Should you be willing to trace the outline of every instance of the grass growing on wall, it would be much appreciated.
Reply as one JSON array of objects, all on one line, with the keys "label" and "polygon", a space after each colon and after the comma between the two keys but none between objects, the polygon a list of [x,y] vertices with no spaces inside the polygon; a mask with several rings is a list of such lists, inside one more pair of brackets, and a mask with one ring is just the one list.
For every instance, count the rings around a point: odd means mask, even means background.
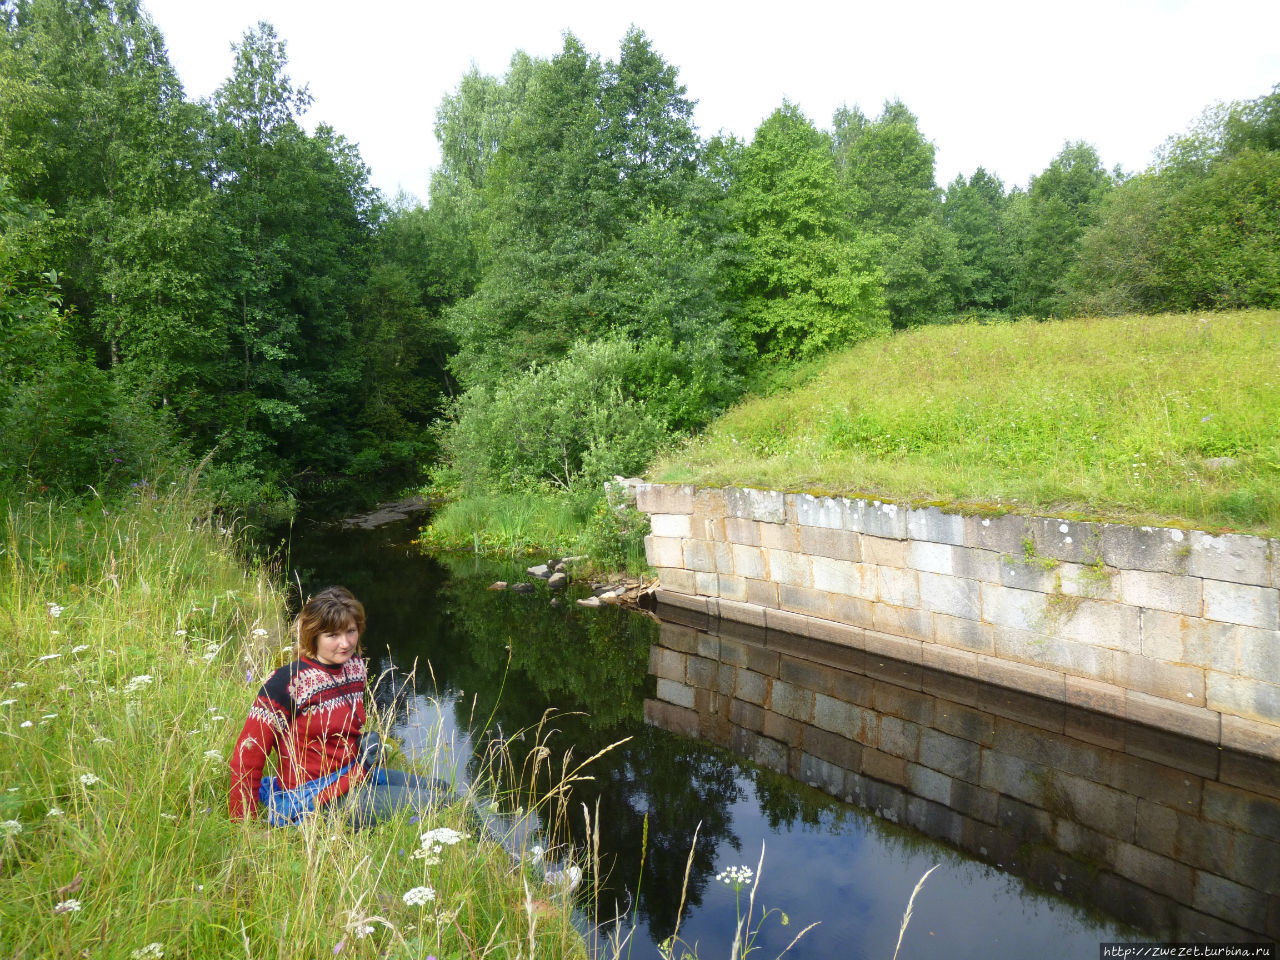
[{"label": "grass growing on wall", "polygon": [[[78,507],[32,504],[11,507],[0,534],[0,614],[8,639],[0,677],[0,955],[31,958],[276,957],[586,956],[563,896],[477,829],[465,803],[434,810],[414,824],[407,813],[373,831],[354,834],[328,819],[314,818],[302,829],[270,829],[261,822],[232,823],[227,816],[228,755],[257,686],[271,669],[290,658],[282,598],[262,570],[245,569],[229,532],[186,490],[156,497],[146,488],[127,505]],[[439,863],[414,855],[424,829],[449,826],[472,836],[439,851]]]},{"label": "grass growing on wall", "polygon": [[657,463],[650,474],[661,481],[860,495],[1016,511],[1066,513],[1139,522],[1157,521],[1280,535],[1280,311],[1244,311],[1220,314],[1145,316],[927,328],[864,343],[831,359],[824,371],[796,390],[743,402],[715,423],[704,436]]}]

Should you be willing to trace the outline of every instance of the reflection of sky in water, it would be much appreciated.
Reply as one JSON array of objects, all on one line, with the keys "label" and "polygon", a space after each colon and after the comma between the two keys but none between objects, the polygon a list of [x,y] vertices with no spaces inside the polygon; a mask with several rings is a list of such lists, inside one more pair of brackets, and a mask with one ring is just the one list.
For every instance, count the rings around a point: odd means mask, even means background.
[{"label": "reflection of sky in water", "polygon": [[[892,957],[902,917],[914,886],[932,865],[941,863],[918,894],[899,956],[963,958],[1043,958],[1096,956],[1099,941],[1125,939],[1117,928],[1093,926],[1066,904],[1028,898],[1020,881],[929,841],[894,844],[869,831],[861,814],[851,811],[847,817],[824,814],[818,826],[799,824],[773,831],[759,808],[752,783],[740,777],[746,796],[732,807],[733,826],[741,842],[741,851],[723,843],[716,851],[716,872],[740,863],[755,869],[764,843],[764,863],[756,897],[756,917],[767,907],[787,912],[791,923],[783,927],[775,912],[760,929],[755,943],[762,957],[776,957],[809,922],[820,921],[787,953],[788,957],[875,960]],[[721,882],[709,883],[701,906],[682,924],[681,939],[698,944],[701,957],[726,954],[736,918],[734,891]],[[745,912],[749,890],[743,889],[742,904]],[[917,852],[900,849],[907,846],[925,848]]]}]

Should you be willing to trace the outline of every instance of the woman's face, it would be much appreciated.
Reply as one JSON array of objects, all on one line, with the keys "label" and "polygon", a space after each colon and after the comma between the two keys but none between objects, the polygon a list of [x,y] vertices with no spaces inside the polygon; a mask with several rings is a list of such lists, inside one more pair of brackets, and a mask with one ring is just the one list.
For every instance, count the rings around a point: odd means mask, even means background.
[{"label": "woman's face", "polygon": [[333,632],[322,632],[318,634],[316,642],[316,659],[321,663],[338,666],[342,665],[356,653],[359,636],[355,623],[349,622]]}]

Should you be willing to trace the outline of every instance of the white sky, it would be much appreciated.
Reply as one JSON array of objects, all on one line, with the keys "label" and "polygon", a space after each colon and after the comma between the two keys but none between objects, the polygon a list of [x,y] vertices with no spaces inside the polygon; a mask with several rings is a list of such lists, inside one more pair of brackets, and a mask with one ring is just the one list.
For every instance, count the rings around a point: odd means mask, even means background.
[{"label": "white sky", "polygon": [[921,130],[936,145],[939,186],[982,165],[1013,187],[1042,170],[1068,139],[1092,142],[1107,167],[1144,168],[1163,139],[1186,128],[1213,101],[1257,98],[1280,81],[1280,2],[1269,0],[974,0],[968,3],[898,0],[769,3],[650,0],[642,5],[579,0],[461,2],[293,0],[143,0],[167,40],[172,60],[191,98],[207,97],[232,71],[230,45],[261,18],[270,21],[287,44],[292,80],[308,84],[315,101],[306,123],[326,122],[359,146],[376,185],[392,196],[399,188],[426,200],[430,171],[440,159],[432,127],[437,106],[473,62],[485,73],[502,75],[517,48],[539,57],[555,55],[567,29],[604,59],[616,58],[619,41],[631,23],[644,30],[660,54],[679,69],[704,136],[723,130],[748,140],[760,122],[787,97],[824,129],[840,103],[856,104],[873,117],[886,98],[899,97],[919,118]]}]

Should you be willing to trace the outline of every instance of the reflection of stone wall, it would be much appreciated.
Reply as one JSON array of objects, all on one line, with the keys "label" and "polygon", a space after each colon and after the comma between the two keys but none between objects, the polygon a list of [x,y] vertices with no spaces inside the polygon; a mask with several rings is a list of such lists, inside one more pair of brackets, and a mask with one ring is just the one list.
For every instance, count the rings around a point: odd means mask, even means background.
[{"label": "reflection of stone wall", "polygon": [[1015,516],[981,518],[858,500],[733,488],[721,490],[650,484],[638,491],[638,507],[651,515],[652,535],[646,539],[648,562],[660,571],[661,600],[741,622],[762,625],[891,656],[1176,731],[1214,744],[1280,759],[1280,541],[1244,536]]},{"label": "reflection of stone wall", "polygon": [[854,649],[749,626],[722,623],[719,636],[666,620],[682,613],[662,606],[661,644],[651,647],[650,671],[657,676],[656,699],[645,701],[646,720],[667,730],[712,741],[762,765],[940,839],[1077,902],[1088,903],[1165,939],[1205,941],[1280,938],[1280,768],[1272,762],[1074,707]]}]

